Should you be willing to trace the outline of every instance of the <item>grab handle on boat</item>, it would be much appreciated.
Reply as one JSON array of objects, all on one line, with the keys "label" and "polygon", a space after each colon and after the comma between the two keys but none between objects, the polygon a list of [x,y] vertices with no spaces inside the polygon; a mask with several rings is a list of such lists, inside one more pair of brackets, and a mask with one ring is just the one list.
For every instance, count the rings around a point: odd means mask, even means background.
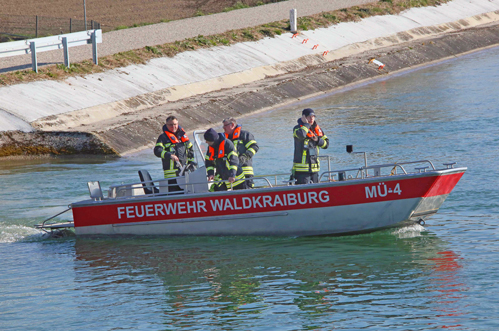
[{"label": "grab handle on boat", "polygon": [[38,228],[42,228],[44,227],[46,222],[64,213],[72,209],[71,205],[68,205],[68,208],[65,210],[57,214],[46,219],[41,223],[43,224],[37,225],[35,226]]},{"label": "grab handle on boat", "polygon": [[426,172],[426,169],[430,168],[427,166],[423,166],[421,167],[415,167],[416,170],[419,170],[419,173]]},{"label": "grab handle on boat", "polygon": [[457,163],[456,162],[452,162],[450,163],[443,163],[443,165],[444,165],[448,168],[446,169],[451,169],[455,167],[453,166]]}]

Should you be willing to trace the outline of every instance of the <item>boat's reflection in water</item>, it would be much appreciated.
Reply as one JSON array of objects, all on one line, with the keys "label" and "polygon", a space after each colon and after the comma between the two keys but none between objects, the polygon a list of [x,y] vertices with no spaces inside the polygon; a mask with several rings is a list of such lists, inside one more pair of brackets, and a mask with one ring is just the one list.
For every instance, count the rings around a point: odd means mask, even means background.
[{"label": "boat's reflection in water", "polygon": [[382,231],[366,235],[338,237],[286,238],[203,237],[94,239],[76,238],[76,280],[78,288],[94,299],[92,309],[98,308],[100,302],[105,309],[114,309],[106,304],[105,297],[116,297],[117,292],[136,303],[141,301],[161,308],[162,323],[172,323],[176,325],[210,325],[214,321],[239,324],[232,319],[255,319],[255,325],[275,325],[270,315],[293,313],[294,318],[287,317],[285,323],[300,323],[302,328],[333,321],[335,326],[352,326],[356,317],[370,321],[383,319],[383,325],[400,326],[409,320],[412,327],[418,318],[425,327],[458,325],[464,313],[460,304],[466,288],[460,272],[460,257],[454,252],[448,251],[445,242],[415,226],[412,235],[397,234],[396,230]]}]

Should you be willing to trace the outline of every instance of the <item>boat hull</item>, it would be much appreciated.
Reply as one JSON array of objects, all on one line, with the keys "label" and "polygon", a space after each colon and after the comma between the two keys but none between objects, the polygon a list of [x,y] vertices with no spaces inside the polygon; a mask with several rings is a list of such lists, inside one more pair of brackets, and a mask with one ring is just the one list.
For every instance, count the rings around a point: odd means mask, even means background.
[{"label": "boat hull", "polygon": [[171,236],[188,235],[207,235],[211,236],[232,235],[259,235],[290,236],[331,235],[371,231],[400,225],[426,217],[436,212],[457,183],[466,169],[464,168],[435,171],[424,173],[391,176],[315,184],[213,193],[172,196],[143,197],[97,201],[83,201],[72,205],[76,235],[167,235]]}]

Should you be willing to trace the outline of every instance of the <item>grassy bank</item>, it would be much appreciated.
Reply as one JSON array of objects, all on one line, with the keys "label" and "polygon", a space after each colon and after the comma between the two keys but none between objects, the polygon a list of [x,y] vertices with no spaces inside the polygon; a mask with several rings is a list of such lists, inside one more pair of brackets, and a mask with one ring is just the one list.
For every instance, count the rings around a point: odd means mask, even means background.
[{"label": "grassy bank", "polygon": [[[273,37],[290,31],[289,20],[283,20],[249,28],[231,31],[221,34],[206,36],[199,36],[172,43],[150,46],[99,58],[99,65],[95,65],[90,60],[72,64],[68,68],[62,64],[40,67],[38,74],[29,69],[6,73],[0,75],[0,86],[10,85],[48,79],[57,80],[63,80],[72,76],[82,76],[127,66],[131,64],[146,64],[150,59],[168,56],[172,57],[181,52],[216,46],[225,46],[244,41],[255,41],[267,37]],[[383,0],[376,3],[362,6],[357,6],[329,12],[298,18],[298,27],[299,31],[311,30],[322,27],[328,27],[343,22],[359,21],[363,18],[380,15],[396,14],[413,7],[436,6],[451,0]]]}]

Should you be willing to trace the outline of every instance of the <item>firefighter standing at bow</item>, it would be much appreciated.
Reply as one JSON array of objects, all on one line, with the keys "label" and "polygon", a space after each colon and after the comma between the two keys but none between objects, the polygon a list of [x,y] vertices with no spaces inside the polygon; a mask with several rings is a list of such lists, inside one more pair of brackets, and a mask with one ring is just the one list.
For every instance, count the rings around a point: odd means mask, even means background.
[{"label": "firefighter standing at bow", "polygon": [[[154,149],[154,153],[157,157],[161,158],[164,172],[164,178],[172,178],[180,175],[181,168],[195,167],[193,145],[189,140],[184,130],[178,125],[178,121],[176,117],[172,115],[166,119],[166,123],[163,127],[163,133],[158,138]],[[177,184],[176,178],[168,181],[169,187],[169,192],[181,191],[181,188]]]},{"label": "firefighter standing at bow", "polygon": [[320,128],[315,119],[315,114],[313,110],[309,108],[307,108],[302,111],[302,117],[298,120],[298,124],[293,128],[294,146],[294,155],[292,175],[296,180],[296,184],[318,183],[318,174],[320,170],[320,162],[318,158],[319,154],[319,148],[327,149],[329,145],[329,140]]}]

